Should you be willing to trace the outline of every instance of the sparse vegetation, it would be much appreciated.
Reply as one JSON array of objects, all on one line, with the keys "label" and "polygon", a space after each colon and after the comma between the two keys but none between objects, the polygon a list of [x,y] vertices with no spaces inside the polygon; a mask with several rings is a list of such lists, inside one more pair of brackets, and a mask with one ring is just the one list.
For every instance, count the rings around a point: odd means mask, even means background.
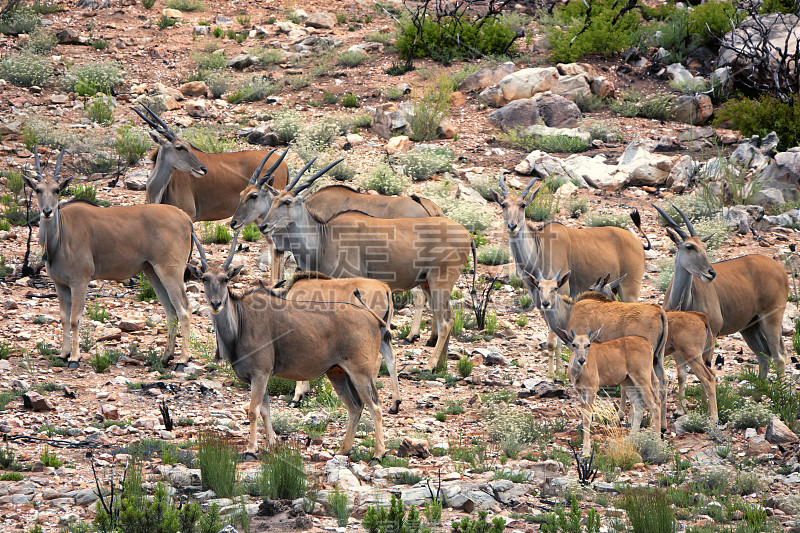
[{"label": "sparse vegetation", "polygon": [[65,81],[66,89],[74,92],[80,96],[93,96],[99,92],[107,94],[112,94],[114,87],[124,79],[125,75],[124,71],[118,63],[114,62],[91,62],[78,64],[70,68],[65,77]]},{"label": "sparse vegetation", "polygon": [[421,181],[433,175],[442,173],[451,169],[454,155],[451,151],[438,149],[417,149],[408,152],[399,159],[405,173],[415,181]]},{"label": "sparse vegetation", "polygon": [[198,448],[197,463],[201,473],[201,478],[204,488],[212,490],[219,497],[229,497],[233,495],[236,476],[237,451],[228,438],[212,430],[202,430],[198,436]]},{"label": "sparse vegetation", "polygon": [[181,132],[182,138],[204,152],[211,153],[223,153],[236,151],[236,144],[233,140],[226,138],[223,131],[212,127],[206,126],[195,125]]},{"label": "sparse vegetation", "polygon": [[676,522],[672,508],[667,499],[665,491],[656,488],[630,487],[625,490],[617,501],[618,505],[625,510],[634,533],[674,533],[676,529]]},{"label": "sparse vegetation", "polygon": [[184,12],[198,12],[204,10],[204,5],[201,1],[197,0],[167,0],[164,5],[168,8],[178,10]]},{"label": "sparse vegetation", "polygon": [[15,54],[11,54],[0,60],[0,78],[4,79],[14,85],[25,87],[44,85],[53,76],[53,66],[48,58],[28,52],[23,52]]},{"label": "sparse vegetation", "polygon": [[204,222],[201,232],[202,242],[208,244],[227,244],[232,240],[233,236],[228,225],[209,222]]},{"label": "sparse vegetation", "polygon": [[433,84],[425,88],[421,96],[415,104],[410,112],[406,114],[406,118],[411,128],[410,138],[415,141],[426,141],[438,138],[438,128],[449,112],[451,104],[452,82],[449,78],[442,76]]},{"label": "sparse vegetation", "polygon": [[90,99],[85,105],[85,114],[91,121],[101,125],[107,126],[112,124],[114,119],[114,108],[110,102],[106,101],[106,97],[101,96]]},{"label": "sparse vegetation", "polygon": [[135,165],[147,152],[151,148],[151,143],[146,133],[135,127],[129,123],[117,129],[117,136],[115,139],[115,146],[118,154],[130,165]]},{"label": "sparse vegetation", "polygon": [[479,263],[489,265],[498,265],[507,264],[510,259],[510,253],[507,248],[500,246],[483,246],[478,252],[477,259]]},{"label": "sparse vegetation", "polygon": [[306,474],[304,468],[302,455],[297,448],[287,444],[281,444],[270,448],[269,453],[264,454],[262,461],[262,475],[261,482],[262,496],[274,499],[287,499],[291,500],[304,497],[309,488]]},{"label": "sparse vegetation", "polygon": [[630,221],[629,215],[618,215],[602,213],[594,214],[587,217],[586,224],[591,227],[598,227],[613,226],[625,229]]},{"label": "sparse vegetation", "polygon": [[386,163],[380,163],[373,168],[369,175],[362,180],[361,184],[365,189],[372,190],[384,195],[397,195],[402,193],[409,186],[408,179],[404,176],[397,173]]},{"label": "sparse vegetation", "polygon": [[368,55],[364,53],[356,51],[346,51],[340,54],[339,53],[338,61],[340,65],[350,68],[357,67],[366,60],[369,59]]}]

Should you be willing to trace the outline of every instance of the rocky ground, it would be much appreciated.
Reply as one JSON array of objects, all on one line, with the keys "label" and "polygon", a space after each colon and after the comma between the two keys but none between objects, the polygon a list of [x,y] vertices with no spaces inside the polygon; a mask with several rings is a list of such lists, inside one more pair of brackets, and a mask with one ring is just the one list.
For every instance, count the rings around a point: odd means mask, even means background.
[{"label": "rocky ground", "polygon": [[[308,519],[256,517],[249,530],[336,529],[325,502],[336,485],[347,492],[352,509],[348,529],[358,530],[367,506],[396,493],[407,503],[422,505],[440,485],[450,506],[443,511],[444,526],[478,508],[507,519],[509,530],[537,531],[536,519],[569,493],[580,494],[581,507],[598,509],[603,531],[610,531],[625,514],[613,506],[615,483],[652,484],[675,468],[671,462],[659,465],[636,461],[628,471],[605,470],[590,487],[578,488],[576,468],[568,443],[579,442],[577,399],[567,383],[548,380],[545,353],[539,349],[547,330],[538,312],[521,308],[511,266],[477,266],[480,275],[498,276],[503,285],[492,293],[490,307],[498,317],[497,333],[481,336],[471,329],[450,341],[449,376],[421,379],[418,370],[432,348],[397,343],[403,400],[399,415],[383,414],[391,454],[407,456],[386,466],[367,464],[369,441],[360,444],[352,461],[333,455],[344,432],[343,408],[326,407],[314,393],[299,411],[288,408],[283,398],[272,397],[273,416],[302,451],[309,476],[316,484],[320,503]],[[193,361],[185,373],[152,371],[146,364],[147,349],[162,350],[167,339],[160,305],[136,300],[137,287],[98,280],[90,286],[89,305],[97,311],[86,334],[94,340],[93,354],[116,349],[126,355],[101,374],[84,364],[78,371],[51,365],[45,353],[60,346],[60,323],[54,290],[46,277],[20,276],[28,230],[13,226],[0,241],[3,258],[16,271],[0,281],[3,303],[0,332],[11,357],[0,360],[0,393],[12,397],[0,415],[0,429],[23,469],[23,481],[0,481],[0,517],[4,531],[29,530],[38,522],[45,532],[94,517],[96,496],[92,462],[101,480],[118,479],[137,443],[153,438],[196,453],[199,430],[215,428],[242,446],[249,431],[245,412],[249,396],[224,365],[213,364],[213,338],[199,283],[187,285],[194,309],[191,340]],[[357,2],[336,7],[354,21],[330,25],[330,16],[316,27],[271,24],[285,21],[284,9],[302,9],[313,16],[331,6],[309,1],[290,5],[205,2],[204,12],[179,14],[176,25],[161,31],[154,25],[164,7],[159,1],[151,11],[128,3],[87,9],[69,7],[44,17],[47,29],[69,32],[52,52],[57,71],[82,61],[118,60],[128,73],[117,93],[116,127],[135,116],[125,104],[145,95],[162,98],[170,109],[162,115],[169,124],[224,124],[244,131],[267,124],[276,109],[296,109],[308,120],[346,111],[334,104],[320,104],[324,93],[357,95],[360,106],[354,113],[391,114],[381,87],[424,87],[440,66],[423,60],[416,71],[394,78],[383,73],[398,57],[375,46],[366,62],[352,69],[334,65],[305,89],[286,89],[271,100],[238,105],[178,91],[196,66],[189,56],[211,37],[197,34],[200,20],[238,28],[235,16],[247,13],[253,36],[242,42],[218,40],[230,59],[249,49],[263,31],[260,44],[301,52],[309,36],[339,41],[342,49],[364,43],[369,32],[391,32],[392,18]],[[702,161],[718,154],[705,138],[717,138],[727,154],[758,152],[770,164],[770,149],[765,145],[741,143],[735,131],[694,127],[677,122],[618,117],[606,109],[583,116],[598,121],[612,121],[622,138],[593,144],[588,152],[571,158],[524,151],[499,142],[492,125],[500,125],[478,93],[496,82],[459,93],[448,119],[454,134],[433,144],[453,151],[457,158],[452,176],[430,178],[432,182],[450,179],[466,202],[486,203],[468,187],[477,179],[508,173],[508,185],[520,189],[532,175],[592,176],[604,189],[565,187],[557,220],[574,227],[586,226],[588,215],[642,213],[644,232],[653,240],[641,300],[658,304],[664,295],[655,287],[659,261],[675,252],[650,206],[690,187],[685,156]],[[756,473],[758,488],[742,498],[764,507],[776,529],[798,528],[800,470],[797,437],[776,426],[693,434],[675,422],[675,367],[670,363],[669,426],[664,440],[692,465],[690,480],[721,468],[733,480],[741,469]],[[31,168],[31,154],[23,144],[24,125],[30,116],[91,138],[111,131],[83,120],[83,100],[53,85],[27,89],[4,84],[0,98],[3,159],[8,169]],[[785,262],[798,240],[793,218],[772,220],[759,207],[731,211],[726,217],[733,229],[717,253],[718,261],[756,252]],[[231,513],[241,506],[201,491],[198,472],[156,454],[144,461],[145,483],[162,482],[205,503],[215,501]],[[498,431],[492,420],[517,420],[504,411],[531,415],[544,438],[520,446],[512,460],[489,435]],[[96,185],[99,198],[115,205],[144,203],[144,192],[128,190],[149,166],[143,160],[112,187],[110,175],[77,176]],[[591,61],[588,68],[618,91],[630,86],[644,91],[666,84],[618,61]],[[363,174],[385,156],[387,141],[375,127],[347,140],[347,160]],[[721,339],[715,352],[725,359],[717,378],[734,377],[755,360],[738,333]],[[679,514],[681,529],[701,528],[719,521],[718,498],[699,495],[695,505]],[[264,274],[255,261],[262,244],[246,242],[239,254],[246,266],[235,288],[253,287]],[[303,59],[268,67],[272,79],[304,74],[313,66]],[[489,204],[494,219],[485,234],[490,244],[508,246],[497,206]],[[590,212],[577,219],[569,218],[566,196],[586,199]],[[545,65],[546,54],[534,48],[513,69]],[[298,422],[329,420],[326,432],[311,439]],[[41,460],[45,440],[51,438],[49,450],[65,461],[61,467],[45,466]],[[615,439],[620,430],[595,426],[598,446]],[[458,377],[457,360],[466,355],[475,365],[470,377]],[[783,338],[789,348],[791,321],[797,313],[796,303],[788,304]],[[208,256],[221,259],[228,251],[226,245],[206,245]],[[240,479],[245,479],[260,466],[253,461],[239,464]],[[169,432],[158,408],[164,401],[176,426]],[[7,52],[19,44],[19,37],[0,37],[0,47]],[[105,38],[111,46],[100,51],[80,41]],[[468,296],[472,276],[463,275],[456,288]],[[256,512],[261,498],[243,497],[250,514]],[[408,308],[398,311],[396,327],[411,321]],[[413,485],[395,484],[410,477],[406,468],[423,480]],[[796,389],[800,371],[789,364],[789,376]],[[425,193],[428,183],[414,183],[408,192]],[[462,413],[436,415],[454,405],[463,407]],[[32,262],[40,257],[34,234]],[[730,517],[736,526],[743,519],[738,510]],[[249,65],[238,77],[261,70]],[[32,404],[24,405],[20,392],[26,391]],[[359,438],[371,437],[368,423]],[[506,480],[498,471],[516,473]],[[389,379],[380,377],[384,393]],[[538,36],[536,22],[528,30]]]}]

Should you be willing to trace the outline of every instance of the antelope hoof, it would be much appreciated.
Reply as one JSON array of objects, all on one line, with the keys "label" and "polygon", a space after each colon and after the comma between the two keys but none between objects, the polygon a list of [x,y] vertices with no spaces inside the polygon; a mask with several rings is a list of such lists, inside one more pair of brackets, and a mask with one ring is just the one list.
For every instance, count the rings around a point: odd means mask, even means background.
[{"label": "antelope hoof", "polygon": [[257,461],[258,459],[255,453],[249,452],[245,452],[243,455],[243,461],[247,462],[248,461]]},{"label": "antelope hoof", "polygon": [[187,367],[188,366],[184,363],[176,363],[174,367],[174,372],[185,372]]},{"label": "antelope hoof", "polygon": [[382,464],[382,458],[380,458],[375,456],[369,461],[368,465],[370,466],[374,466],[378,464]]},{"label": "antelope hoof", "polygon": [[399,412],[399,408],[401,401],[402,400],[399,400],[395,402],[394,407],[390,408],[388,411],[389,414],[398,414]]},{"label": "antelope hoof", "polygon": [[292,408],[299,408],[300,406],[301,401],[297,401],[293,399],[288,402],[288,406]]},{"label": "antelope hoof", "polygon": [[403,344],[412,344],[417,341],[420,337],[419,333],[418,335],[410,336],[406,337],[403,341]]},{"label": "antelope hoof", "polygon": [[428,347],[435,347],[438,341],[438,336],[431,336],[427,342],[426,345]]},{"label": "antelope hoof", "polygon": [[80,366],[78,361],[68,361],[67,364],[67,368],[70,369],[76,369]]}]

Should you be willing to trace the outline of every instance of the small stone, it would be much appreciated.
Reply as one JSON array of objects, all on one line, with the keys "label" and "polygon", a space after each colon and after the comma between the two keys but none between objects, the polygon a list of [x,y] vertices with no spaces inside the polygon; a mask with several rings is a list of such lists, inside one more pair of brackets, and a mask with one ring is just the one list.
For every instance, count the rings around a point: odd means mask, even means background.
[{"label": "small stone", "polygon": [[199,97],[206,96],[210,93],[208,85],[202,81],[193,81],[185,83],[177,89],[182,93],[184,97]]},{"label": "small stone", "polygon": [[387,143],[385,147],[386,152],[390,155],[400,154],[404,154],[412,148],[413,144],[409,137],[402,135],[391,138]]},{"label": "small stone", "polygon": [[326,12],[314,13],[305,20],[305,25],[313,28],[324,29],[333,29],[336,24],[336,18],[333,14]]},{"label": "small stone", "polygon": [[23,404],[25,408],[29,409],[33,409],[35,411],[48,411],[53,409],[42,395],[36,392],[28,392],[23,395]]},{"label": "small stone", "polygon": [[207,106],[205,102],[200,100],[189,100],[184,106],[187,113],[190,116],[198,118],[205,118],[209,116],[209,111]]},{"label": "small stone", "polygon": [[175,9],[166,8],[162,10],[162,15],[166,16],[167,17],[175,19],[179,19],[183,17],[183,13],[180,11],[176,9]]},{"label": "small stone", "polygon": [[101,407],[101,413],[104,418],[110,420],[119,420],[119,413],[117,407],[109,404],[103,404]]},{"label": "small stone", "polygon": [[767,426],[765,437],[768,442],[772,444],[788,444],[798,442],[798,436],[794,433],[777,417],[772,417]]},{"label": "small stone", "polygon": [[428,458],[431,454],[428,448],[428,443],[426,440],[418,439],[404,438],[398,449],[398,455],[402,457],[415,456],[423,459]]}]

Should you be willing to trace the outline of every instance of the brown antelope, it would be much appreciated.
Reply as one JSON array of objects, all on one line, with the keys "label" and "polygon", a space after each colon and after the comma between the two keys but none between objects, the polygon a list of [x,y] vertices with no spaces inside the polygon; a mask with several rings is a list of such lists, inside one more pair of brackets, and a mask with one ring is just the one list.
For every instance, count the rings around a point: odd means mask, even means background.
[{"label": "brown antelope", "polygon": [[[147,107],[143,106],[150,118],[135,108],[132,109],[151,127],[150,136],[159,146],[152,157],[154,164],[147,181],[146,194],[147,203],[174,205],[188,214],[193,221],[213,221],[227,218],[233,215],[238,202],[239,194],[247,185],[254,171],[264,157],[264,152],[259,150],[224,153],[204,153],[178,137],[160,117]],[[275,149],[270,154],[269,162],[274,166],[268,174],[276,187],[285,187],[288,177],[288,168],[281,157],[274,156]],[[271,276],[275,277],[279,267],[273,245],[267,237],[267,250],[272,256]]]},{"label": "brown antelope", "polygon": [[708,260],[706,242],[711,236],[698,237],[691,222],[682,211],[675,208],[686,224],[689,234],[661,209],[653,205],[669,225],[666,230],[669,237],[676,244],[675,272],[665,294],[664,309],[702,312],[707,316],[714,337],[740,332],[750,348],[758,357],[759,376],[766,377],[770,359],[776,363],[778,374],[782,375],[785,367],[786,351],[782,336],[782,322],[789,292],[788,276],[781,264],[770,258],[756,254],[711,264]]},{"label": "brown antelope", "polygon": [[[718,418],[716,395],[716,377],[711,367],[715,343],[715,339],[706,315],[698,312],[680,311],[667,311],[668,332],[665,355],[673,355],[676,363],[678,384],[677,399],[677,411],[680,415],[685,414],[684,394],[687,364],[700,381],[708,399],[708,418],[716,423]],[[599,292],[613,299],[613,283],[608,283],[608,276],[603,280],[599,280],[589,290]],[[625,407],[624,390],[621,402],[621,410]]]},{"label": "brown antelope", "polygon": [[660,383],[659,392],[659,400],[661,407],[660,427],[666,427],[666,383],[663,363],[668,334],[668,325],[666,313],[660,306],[651,304],[614,301],[600,293],[587,291],[577,297],[569,315],[568,328],[577,331],[600,330],[599,340],[603,342],[627,336],[637,336],[645,338],[651,345],[651,364]]},{"label": "brown antelope", "polygon": [[[414,196],[408,197],[392,197],[362,193],[344,185],[337,184],[325,187],[309,195],[305,204],[325,221],[345,211],[356,210],[377,218],[387,219],[404,218],[422,218],[430,216],[445,216],[440,207],[430,200]],[[271,176],[268,171],[259,181],[251,180],[250,184],[240,193],[238,205],[231,221],[231,226],[235,231],[264,216],[268,211],[274,197],[267,185]],[[411,342],[419,338],[425,297],[423,291],[414,288],[414,314],[411,331],[406,339]],[[295,187],[305,168],[283,190],[294,190],[296,195],[314,182],[312,180]],[[437,341],[435,325],[428,346],[435,346]]]},{"label": "brown antelope", "polygon": [[173,206],[151,205],[100,207],[86,201],[74,200],[60,206],[58,198],[71,182],[71,176],[59,182],[63,151],[59,154],[52,179],[43,177],[37,146],[34,152],[36,180],[24,175],[25,184],[36,192],[40,213],[39,240],[48,275],[53,281],[58,295],[63,333],[61,355],[70,368],[77,368],[81,359],[78,337],[89,282],[94,279],[124,281],[144,271],[166,313],[169,335],[163,359],[164,364],[173,357],[176,338],[176,320],[180,325],[182,340],[182,353],[175,367],[179,369],[189,360],[190,309],[183,281],[186,261],[191,253],[191,221],[186,214]]},{"label": "brown antelope", "polygon": [[661,426],[659,412],[659,403],[654,390],[655,378],[652,362],[652,352],[650,344],[646,339],[638,336],[626,336],[603,342],[594,342],[601,332],[589,330],[587,334],[576,335],[574,331],[568,333],[560,328],[555,331],[559,337],[572,352],[567,375],[577,392],[581,406],[583,433],[583,455],[588,456],[591,452],[590,432],[593,415],[593,405],[599,387],[621,385],[621,389],[626,391],[633,403],[633,416],[631,434],[636,434],[640,427],[645,405],[651,412],[654,432],[660,438]]},{"label": "brown antelope", "polygon": [[426,367],[430,369],[446,367],[447,348],[453,323],[450,301],[450,294],[463,269],[473,242],[469,232],[457,223],[443,217],[385,219],[375,218],[358,211],[348,211],[325,220],[305,203],[308,193],[307,185],[328,170],[328,166],[296,190],[278,191],[273,188],[271,206],[260,228],[262,232],[271,232],[278,248],[291,250],[300,269],[318,271],[333,277],[366,277],[383,281],[394,291],[406,291],[420,285],[430,300],[437,327],[437,342]]},{"label": "brown antelope", "polygon": [[[538,230],[525,216],[525,210],[538,194],[541,187],[528,196],[531,188],[538,178],[532,179],[518,197],[509,196],[503,176],[500,181],[501,193],[491,190],[495,201],[501,206],[504,223],[509,235],[510,249],[520,278],[526,279],[524,272],[534,272],[538,268],[546,278],[553,277],[556,272],[571,270],[572,274],[568,282],[561,287],[560,292],[574,298],[589,287],[596,279],[610,272],[612,276],[618,277],[629,274],[618,288],[623,301],[634,302],[638,300],[645,264],[644,249],[639,240],[627,230],[615,227],[604,227],[579,229],[567,227],[557,222],[544,223]],[[551,332],[548,337],[546,346],[552,360],[557,341],[555,334]],[[534,291],[530,291],[533,302],[539,308]],[[645,248],[649,250],[649,241]]]},{"label": "brown antelope", "polygon": [[356,429],[365,405],[370,411],[375,427],[375,456],[379,458],[385,454],[382,420],[378,394],[373,377],[379,353],[389,358],[391,335],[385,320],[371,312],[367,306],[336,302],[300,302],[283,299],[269,289],[256,289],[237,296],[228,287],[230,280],[237,276],[243,265],[231,267],[238,235],[237,231],[227,259],[221,266],[209,266],[201,245],[194,236],[200,255],[201,266],[187,265],[192,274],[202,280],[206,299],[211,311],[220,356],[229,361],[237,378],[250,385],[251,391],[249,411],[250,435],[245,454],[254,456],[257,450],[258,415],[263,419],[268,444],[274,444],[275,438],[271,423],[267,382],[272,375],[298,381],[311,380],[325,373],[348,410],[348,428],[338,453],[347,454],[351,450]]},{"label": "brown antelope", "polygon": [[[364,278],[351,278],[335,279],[320,273],[303,271],[297,273],[280,289],[287,300],[311,302],[347,302],[358,305],[359,301],[354,297],[355,290],[359,292],[362,300],[377,316],[386,317],[386,322],[391,323],[393,309],[391,291],[387,285],[381,281]],[[390,348],[388,352],[392,357],[385,360],[392,384],[392,398],[389,414],[398,413],[401,400],[397,372],[396,360]],[[293,399],[289,402],[289,406],[298,406],[305,395],[310,391],[309,381],[297,382]],[[376,379],[380,368],[380,359],[377,359]]]}]

